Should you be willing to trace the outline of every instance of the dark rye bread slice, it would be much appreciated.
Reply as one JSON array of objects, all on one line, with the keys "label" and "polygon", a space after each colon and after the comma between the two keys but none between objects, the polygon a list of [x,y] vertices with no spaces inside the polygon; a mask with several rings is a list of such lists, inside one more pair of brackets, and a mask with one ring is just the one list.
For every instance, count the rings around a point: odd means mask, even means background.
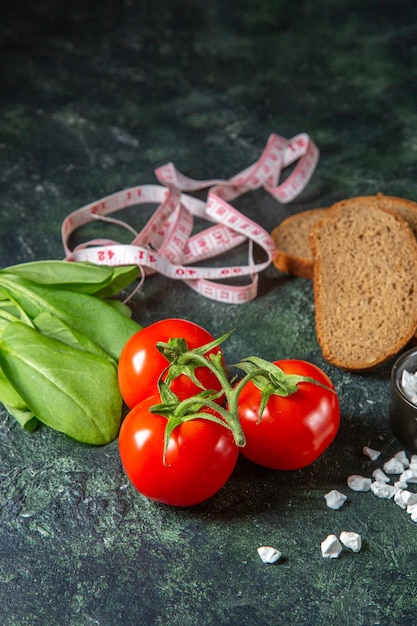
[{"label": "dark rye bread slice", "polygon": [[313,227],[325,216],[327,208],[314,208],[290,216],[286,218],[272,231],[271,235],[274,241],[276,249],[274,259],[274,264],[276,268],[283,272],[291,274],[299,277],[312,279],[313,275],[313,258],[310,239],[310,233]]},{"label": "dark rye bread slice", "polygon": [[[304,278],[313,278],[313,258],[310,239],[310,233],[312,229],[325,215],[329,208],[314,208],[290,216],[282,221],[271,233],[276,249],[274,260],[274,264],[280,271]],[[417,203],[410,200],[393,196],[387,196],[380,193],[374,196],[360,196],[343,200],[332,205],[331,209],[341,208],[354,201],[356,206],[375,207],[396,212],[405,219],[417,238]]]},{"label": "dark rye bread slice", "polygon": [[384,362],[404,347],[412,337],[417,327],[417,242],[406,222],[397,214],[376,208],[372,203],[363,204],[352,199],[336,209],[332,208],[323,220],[314,227],[311,235],[314,263],[314,293],[317,336],[325,359],[338,367],[352,371],[362,371],[370,369]]}]

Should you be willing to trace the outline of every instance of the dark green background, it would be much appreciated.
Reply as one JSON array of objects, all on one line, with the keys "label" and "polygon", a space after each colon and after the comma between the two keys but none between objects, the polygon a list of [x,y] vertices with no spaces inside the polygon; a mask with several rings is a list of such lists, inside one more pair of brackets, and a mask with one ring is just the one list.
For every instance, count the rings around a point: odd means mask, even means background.
[{"label": "dark green background", "polygon": [[[107,194],[136,184],[155,183],[153,168],[168,161],[193,178],[229,177],[256,160],[272,131],[288,138],[305,130],[321,149],[320,164],[309,186],[293,204],[283,207],[262,191],[240,198],[235,205],[270,230],[289,213],[357,195],[381,192],[417,199],[416,161],[417,153],[417,4],[403,0],[228,1],[57,2],[16,0],[0,8],[0,265],[64,256],[59,229],[67,213]],[[133,304],[134,318],[143,325],[168,316],[183,316],[202,324],[215,335],[237,329],[224,348],[229,363],[253,353],[265,358],[302,357],[317,363],[331,376],[341,396],[342,424],[335,443],[316,463],[301,471],[287,473],[264,470],[242,459],[227,486],[208,502],[191,509],[174,509],[146,501],[129,485],[119,462],[117,442],[102,448],[86,447],[44,427],[33,434],[24,433],[2,408],[0,430],[0,623],[4,626],[252,626],[320,624],[353,625],[412,625],[417,623],[417,527],[395,503],[348,491],[345,480],[350,473],[370,474],[374,466],[361,452],[364,444],[383,450],[383,461],[400,448],[387,426],[390,362],[368,375],[351,375],[330,367],[323,359],[315,337],[312,283],[287,277],[271,267],[261,275],[258,299],[235,307],[206,300],[184,286],[157,276],[149,277]],[[361,533],[365,545],[359,554],[345,552],[339,560],[323,560],[319,545],[328,533],[352,530]],[[329,511],[322,496],[333,487],[345,492],[350,500],[340,511]],[[263,565],[257,554],[258,545],[279,547],[285,557],[276,566]],[[147,216],[141,213],[130,217],[140,225]]]}]

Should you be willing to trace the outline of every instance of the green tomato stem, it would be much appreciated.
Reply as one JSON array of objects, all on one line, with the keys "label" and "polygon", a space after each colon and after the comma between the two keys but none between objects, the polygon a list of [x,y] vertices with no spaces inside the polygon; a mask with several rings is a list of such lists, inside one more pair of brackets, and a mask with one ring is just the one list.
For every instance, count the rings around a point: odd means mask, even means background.
[{"label": "green tomato stem", "polygon": [[244,447],[246,444],[246,438],[239,420],[237,410],[237,397],[235,392],[230,383],[228,375],[219,358],[215,355],[211,358],[207,358],[201,354],[191,351],[182,354],[179,360],[180,364],[191,363],[196,366],[205,367],[209,369],[216,377],[220,384],[226,400],[227,409],[213,402],[207,403],[207,406],[209,406],[220,414],[233,434],[235,442],[238,447]]},{"label": "green tomato stem", "polygon": [[[311,378],[292,374],[287,374],[275,364],[255,356],[248,357],[234,366],[243,371],[244,375],[236,384],[232,384],[223,363],[223,356],[221,352],[206,354],[231,334],[227,333],[220,338],[191,351],[183,339],[172,339],[167,343],[158,343],[157,347],[169,362],[160,379],[160,388],[162,404],[153,407],[154,412],[162,411],[168,420],[165,436],[165,451],[170,435],[177,425],[191,419],[202,418],[216,422],[231,430],[237,447],[245,447],[246,439],[239,419],[238,404],[240,394],[247,383],[251,380],[261,393],[259,412],[260,419],[271,395],[286,397],[298,391],[298,385],[302,382],[313,383],[335,392],[335,390]],[[170,388],[172,381],[181,374],[185,374],[196,384],[203,389],[202,393],[180,402]],[[208,368],[220,383],[221,391],[216,392],[204,389],[194,373],[197,367]],[[226,407],[218,405],[214,400],[223,394],[225,398]],[[204,408],[208,408],[216,412],[220,418],[204,412]],[[164,383],[161,379],[167,374]]]}]

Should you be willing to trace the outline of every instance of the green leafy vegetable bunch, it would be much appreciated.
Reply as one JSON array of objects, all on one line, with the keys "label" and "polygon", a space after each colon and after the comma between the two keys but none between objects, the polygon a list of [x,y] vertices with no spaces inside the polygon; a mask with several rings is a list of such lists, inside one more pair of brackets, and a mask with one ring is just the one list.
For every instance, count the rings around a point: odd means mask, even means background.
[{"label": "green leafy vegetable bunch", "polygon": [[74,263],[63,261],[39,261],[8,267],[0,271],[0,401],[25,429],[34,430],[40,422],[81,442],[99,445],[106,444],[117,437],[122,417],[122,401],[117,380],[117,362],[124,343],[141,328],[130,316],[130,309],[114,297],[137,278],[140,269],[131,266],[114,268],[86,263]]}]

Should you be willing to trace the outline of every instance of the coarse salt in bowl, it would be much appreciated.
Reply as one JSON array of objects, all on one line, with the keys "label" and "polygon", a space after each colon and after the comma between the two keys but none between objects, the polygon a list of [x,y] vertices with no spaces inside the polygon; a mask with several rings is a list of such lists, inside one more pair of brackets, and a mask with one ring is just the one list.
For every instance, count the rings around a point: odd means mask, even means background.
[{"label": "coarse salt in bowl", "polygon": [[394,364],[391,374],[391,379],[389,413],[389,418],[391,429],[401,444],[411,452],[417,453],[417,348],[413,348],[401,354]]}]

